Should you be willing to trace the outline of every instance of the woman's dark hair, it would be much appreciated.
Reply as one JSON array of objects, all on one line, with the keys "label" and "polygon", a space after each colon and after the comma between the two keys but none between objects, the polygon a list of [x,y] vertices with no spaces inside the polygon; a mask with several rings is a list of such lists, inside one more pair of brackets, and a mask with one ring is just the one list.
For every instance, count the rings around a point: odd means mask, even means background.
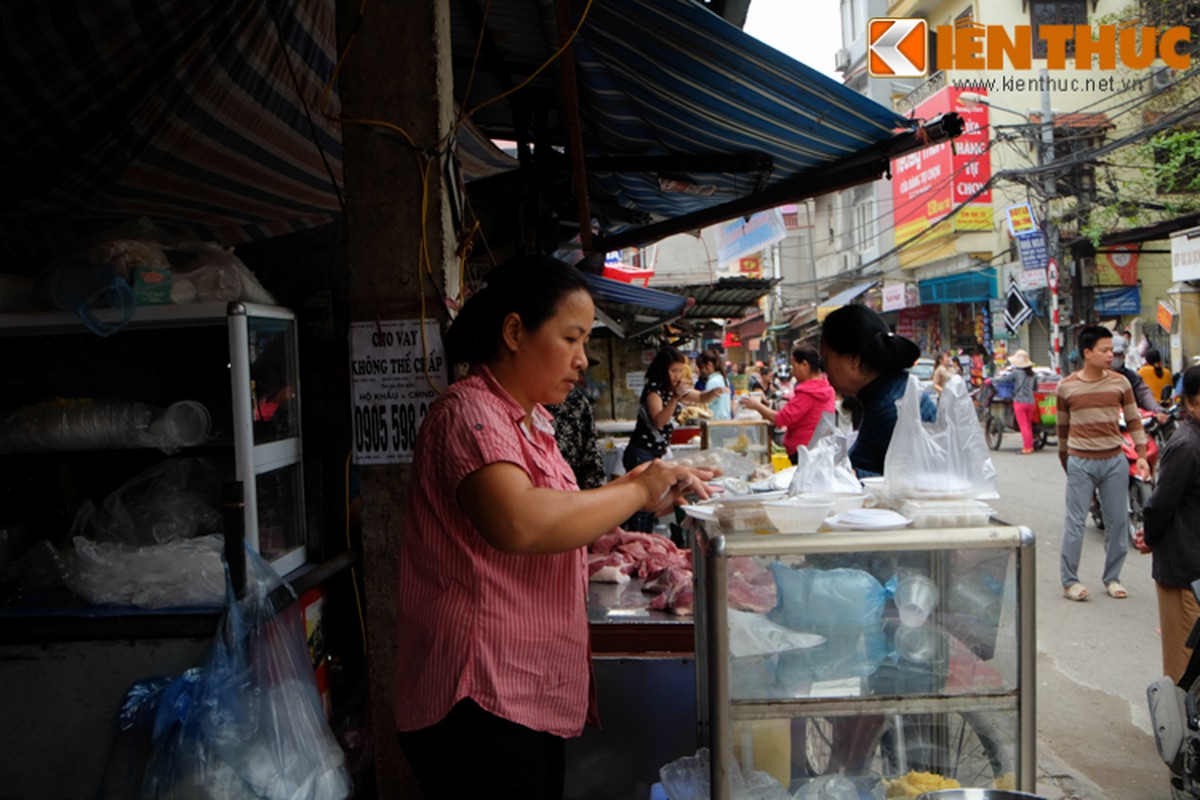
[{"label": "woman's dark hair", "polygon": [[1200,365],[1193,365],[1183,372],[1182,387],[1184,396],[1191,399],[1195,402],[1200,394]]},{"label": "woman's dark hair", "polygon": [[1162,363],[1161,353],[1155,348],[1148,348],[1144,357],[1146,362],[1154,367],[1156,377],[1162,378],[1164,370]]},{"label": "woman's dark hair", "polygon": [[874,311],[862,305],[851,305],[839,308],[826,317],[822,326],[822,344],[838,354],[858,356],[867,365],[877,370],[888,372],[910,368],[920,355],[920,348],[912,341],[892,333],[884,320]]},{"label": "woman's dark hair", "polygon": [[823,363],[818,352],[806,347],[797,347],[792,350],[791,357],[794,362],[799,363],[806,363],[813,371],[818,372],[823,369]]},{"label": "woman's dark hair", "polygon": [[715,372],[724,375],[723,365],[721,359],[714,350],[705,350],[696,357],[697,366],[708,364],[712,365]]},{"label": "woman's dark hair", "polygon": [[584,275],[575,268],[549,256],[527,255],[513,258],[499,265],[486,275],[484,287],[470,296],[445,335],[444,344],[449,363],[467,362],[472,365],[486,363],[496,355],[501,340],[503,320],[511,313],[517,314],[526,329],[535,330],[552,317],[563,298],[577,291],[590,291]]},{"label": "woman's dark hair", "polygon": [[659,350],[646,370],[645,377],[645,384],[656,383],[662,386],[669,385],[670,381],[669,370],[672,364],[679,363],[686,363],[687,357],[680,351],[674,347],[666,346]]}]

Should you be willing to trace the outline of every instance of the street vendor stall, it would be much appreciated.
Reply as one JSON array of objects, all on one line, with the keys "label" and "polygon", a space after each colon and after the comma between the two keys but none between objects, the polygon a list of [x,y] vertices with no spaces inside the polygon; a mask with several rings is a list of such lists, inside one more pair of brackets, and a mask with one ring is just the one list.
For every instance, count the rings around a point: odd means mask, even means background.
[{"label": "street vendor stall", "polygon": [[797,451],[798,462],[787,485],[750,495],[719,498],[685,507],[696,578],[696,657],[700,748],[695,755],[664,765],[660,773],[667,797],[687,797],[684,787],[699,779],[710,781],[715,800],[742,796],[843,797],[915,797],[927,791],[955,787],[1032,790],[1035,779],[1035,717],[1034,536],[1030,530],[1000,523],[986,500],[997,496],[995,472],[963,382],[953,380],[944,391],[935,422],[925,423],[919,415],[920,385],[910,377],[885,460],[884,476],[859,478],[849,464],[845,436],[824,419],[811,443]]},{"label": "street vendor stall", "polygon": [[[765,772],[791,791],[840,776],[865,794],[882,785],[887,797],[907,797],[906,788],[988,787],[1032,790],[1035,779],[1033,536],[1028,529],[995,524],[965,528],[821,531],[809,534],[761,536],[747,529],[724,530],[714,522],[694,522],[698,589],[704,600],[697,605],[698,681],[706,690],[700,716],[702,739],[711,750],[713,798],[733,798],[731,786],[754,771]],[[775,597],[766,614],[745,595],[747,572],[769,573],[774,582],[757,586]]]}]

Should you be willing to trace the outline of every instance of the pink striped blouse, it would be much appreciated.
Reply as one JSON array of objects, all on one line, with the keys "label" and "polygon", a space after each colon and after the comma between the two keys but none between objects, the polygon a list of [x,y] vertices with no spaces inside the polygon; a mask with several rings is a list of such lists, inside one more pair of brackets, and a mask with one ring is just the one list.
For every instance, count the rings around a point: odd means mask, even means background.
[{"label": "pink striped blouse", "polygon": [[468,697],[491,713],[524,726],[564,737],[578,735],[594,710],[589,635],[586,611],[587,584],[586,551],[582,548],[555,555],[501,554],[484,540],[455,501],[460,481],[486,465],[509,461],[525,470],[536,487],[577,490],[572,470],[557,450],[551,416],[540,406],[535,407],[531,432],[520,424],[526,413],[484,367],[475,367],[469,377],[452,385],[432,406],[421,427],[416,444],[408,514],[401,538],[399,559],[395,722],[400,731],[420,730],[441,720],[458,701]]}]

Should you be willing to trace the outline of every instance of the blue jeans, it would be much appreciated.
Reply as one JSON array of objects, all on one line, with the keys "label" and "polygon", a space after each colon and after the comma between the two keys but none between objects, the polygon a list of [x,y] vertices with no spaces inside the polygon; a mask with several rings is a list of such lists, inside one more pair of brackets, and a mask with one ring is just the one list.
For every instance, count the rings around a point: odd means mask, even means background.
[{"label": "blue jeans", "polygon": [[1093,492],[1098,490],[1106,537],[1103,581],[1105,585],[1118,581],[1128,548],[1128,512],[1127,507],[1129,472],[1128,461],[1122,453],[1106,459],[1091,459],[1069,456],[1067,465],[1066,506],[1060,564],[1060,577],[1064,588],[1079,582],[1078,572],[1085,523]]}]

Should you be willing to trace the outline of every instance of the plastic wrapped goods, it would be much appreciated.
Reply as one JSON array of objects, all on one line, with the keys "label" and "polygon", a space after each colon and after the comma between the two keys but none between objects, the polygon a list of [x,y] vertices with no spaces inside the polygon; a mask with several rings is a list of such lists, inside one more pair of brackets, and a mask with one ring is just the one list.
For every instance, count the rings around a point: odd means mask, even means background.
[{"label": "plastic wrapped goods", "polygon": [[971,398],[964,382],[959,378],[951,378],[943,391],[938,405],[936,422],[924,423],[920,415],[922,389],[917,379],[910,376],[906,391],[899,404],[897,421],[885,459],[888,491],[893,497],[933,499],[997,497],[996,472]]},{"label": "plastic wrapped goods", "polygon": [[81,506],[72,525],[71,535],[84,535],[95,541],[143,546],[165,543],[221,531],[223,527],[220,498],[220,478],[215,468],[204,459],[170,459],[135,476],[105,498],[99,507],[88,501]]},{"label": "plastic wrapped goods", "polygon": [[80,598],[97,605],[129,605],[145,608],[163,608],[187,606],[216,607],[222,605],[224,577],[221,557],[224,539],[220,534],[143,547],[91,541],[83,537],[75,537],[65,559],[63,579],[68,588]]},{"label": "plastic wrapped goods", "polygon": [[153,447],[170,454],[183,447],[200,445],[208,439],[211,415],[201,403],[192,400],[178,401],[163,410],[145,403],[114,400],[58,399],[19,408],[0,423],[0,452],[9,453],[78,450],[99,450]]},{"label": "plastic wrapped goods", "polygon": [[131,689],[121,715],[132,720],[153,714],[152,751],[140,792],[143,800],[191,800],[195,798],[290,800],[340,800],[350,794],[351,784],[342,752],[323,715],[308,654],[299,605],[292,601],[280,612],[273,597],[284,582],[256,553],[246,550],[246,591],[240,601],[226,576],[225,612],[204,663],[164,685],[160,682]]}]

